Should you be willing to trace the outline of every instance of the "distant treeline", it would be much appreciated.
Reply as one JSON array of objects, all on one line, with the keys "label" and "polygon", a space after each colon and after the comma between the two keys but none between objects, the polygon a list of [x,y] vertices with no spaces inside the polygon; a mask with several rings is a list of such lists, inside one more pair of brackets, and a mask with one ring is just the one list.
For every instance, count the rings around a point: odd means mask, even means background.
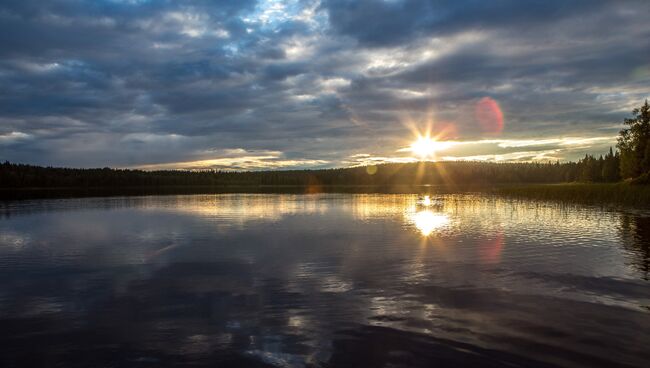
[{"label": "distant treeline", "polygon": [[633,110],[633,118],[625,119],[626,129],[621,130],[616,153],[611,148],[606,155],[597,157],[587,155],[577,162],[517,163],[473,162],[427,162],[382,164],[377,166],[314,170],[262,171],[254,172],[200,171],[151,171],[112,169],[78,169],[43,167],[5,162],[0,165],[0,188],[63,188],[197,186],[259,186],[264,185],[283,186],[366,185],[421,185],[425,184],[468,185],[579,182],[616,182],[622,179],[631,179],[637,183],[650,183],[650,106],[646,100],[645,105]]},{"label": "distant treeline", "polygon": [[218,171],[151,171],[112,169],[78,169],[43,167],[5,162],[0,165],[0,188],[45,188],[84,187],[197,186],[290,185],[308,186],[331,185],[399,185],[446,184],[451,185],[515,183],[554,183],[580,181],[611,182],[620,180],[618,166],[619,156],[611,152],[598,158],[587,156],[578,162],[560,163],[500,163],[478,162],[432,162],[380,164],[376,166],[315,170],[261,171],[238,172]]}]

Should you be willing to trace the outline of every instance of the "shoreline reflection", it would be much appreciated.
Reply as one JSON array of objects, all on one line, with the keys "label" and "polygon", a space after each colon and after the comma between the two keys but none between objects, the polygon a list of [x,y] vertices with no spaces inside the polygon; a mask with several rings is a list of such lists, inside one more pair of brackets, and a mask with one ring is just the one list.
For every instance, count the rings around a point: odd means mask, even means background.
[{"label": "shoreline reflection", "polygon": [[0,221],[0,326],[1,366],[174,366],[295,367],[400,366],[515,366],[538,367],[573,366],[612,367],[620,360],[630,366],[647,366],[650,331],[648,282],[650,219],[618,212],[475,195],[375,195],[316,194],[312,195],[223,195],[94,199],[24,203]]}]

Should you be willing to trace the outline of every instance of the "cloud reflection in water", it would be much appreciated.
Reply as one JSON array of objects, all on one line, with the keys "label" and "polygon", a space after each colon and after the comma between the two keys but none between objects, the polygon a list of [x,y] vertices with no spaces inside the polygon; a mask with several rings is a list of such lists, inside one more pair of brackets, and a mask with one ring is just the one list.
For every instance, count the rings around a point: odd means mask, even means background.
[{"label": "cloud reflection in water", "polygon": [[444,366],[577,366],[587,358],[592,366],[615,366],[618,361],[635,367],[647,362],[650,322],[643,307],[650,298],[647,282],[648,221],[616,212],[473,195],[434,195],[423,199],[413,195],[227,195],[37,201],[6,207],[11,215],[0,219],[0,332],[0,357],[0,366],[32,366],[33,358],[63,366],[133,366],[145,360],[164,366],[191,364],[195,366],[432,366],[442,361]]}]

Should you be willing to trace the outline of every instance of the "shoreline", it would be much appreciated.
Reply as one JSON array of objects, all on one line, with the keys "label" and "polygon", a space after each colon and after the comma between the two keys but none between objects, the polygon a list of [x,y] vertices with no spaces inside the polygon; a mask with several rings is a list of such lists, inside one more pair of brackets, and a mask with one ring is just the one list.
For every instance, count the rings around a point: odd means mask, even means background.
[{"label": "shoreline", "polygon": [[617,183],[571,183],[541,184],[505,184],[452,186],[444,185],[317,185],[235,185],[207,186],[152,186],[108,187],[52,187],[30,188],[0,188],[0,200],[5,201],[37,199],[52,199],[123,196],[203,194],[256,194],[305,194],[328,193],[377,194],[426,194],[483,193],[515,198],[556,201],[568,203],[615,205],[638,208],[650,208],[650,185],[634,185],[624,182]]},{"label": "shoreline", "polygon": [[650,209],[650,185],[633,185],[626,182],[620,182],[616,183],[573,183],[539,184],[509,185],[495,189],[496,194],[514,198],[553,201],[574,204],[601,205],[612,205],[643,209]]},{"label": "shoreline", "polygon": [[416,194],[483,192],[489,186],[483,185],[459,186],[433,185],[429,184],[417,185],[359,185],[355,184],[343,185],[252,185],[221,185],[215,186],[207,185],[133,186],[105,187],[43,187],[21,188],[0,188],[0,200],[14,200],[31,199],[97,197],[124,196],[153,195],[213,194],[256,194],[307,194],[330,193]]}]

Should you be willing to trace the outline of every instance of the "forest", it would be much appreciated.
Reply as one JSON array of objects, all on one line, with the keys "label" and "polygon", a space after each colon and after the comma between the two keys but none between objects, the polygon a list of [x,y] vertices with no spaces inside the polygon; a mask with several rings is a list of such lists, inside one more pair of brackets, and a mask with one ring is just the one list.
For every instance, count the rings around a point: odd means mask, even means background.
[{"label": "forest", "polygon": [[599,157],[587,156],[578,162],[558,163],[502,163],[480,162],[424,162],[400,164],[383,164],[372,167],[359,167],[317,170],[258,171],[239,172],[206,170],[202,171],[151,171],[112,169],[78,169],[43,167],[5,162],[0,165],[0,188],[103,187],[130,186],[211,186],[280,185],[305,186],[324,185],[444,185],[516,183],[552,183],[582,181],[597,182],[614,182],[620,179],[618,172],[619,155],[610,150],[608,154]]},{"label": "forest", "polygon": [[0,164],[0,188],[62,188],[200,186],[304,186],[369,185],[387,186],[396,185],[450,185],[533,184],[579,182],[610,183],[626,179],[634,184],[648,183],[650,174],[650,106],[646,100],[644,105],[633,110],[633,117],[623,121],[627,127],[620,132],[616,151],[610,147],[609,152],[598,157],[588,155],[576,162],[480,162],[472,161],[391,163],[368,167],[357,167],[311,170],[261,171],[242,172],[209,170],[197,171],[181,171],[177,170],[149,171],[105,168],[83,169],[44,167],[6,162]]}]

